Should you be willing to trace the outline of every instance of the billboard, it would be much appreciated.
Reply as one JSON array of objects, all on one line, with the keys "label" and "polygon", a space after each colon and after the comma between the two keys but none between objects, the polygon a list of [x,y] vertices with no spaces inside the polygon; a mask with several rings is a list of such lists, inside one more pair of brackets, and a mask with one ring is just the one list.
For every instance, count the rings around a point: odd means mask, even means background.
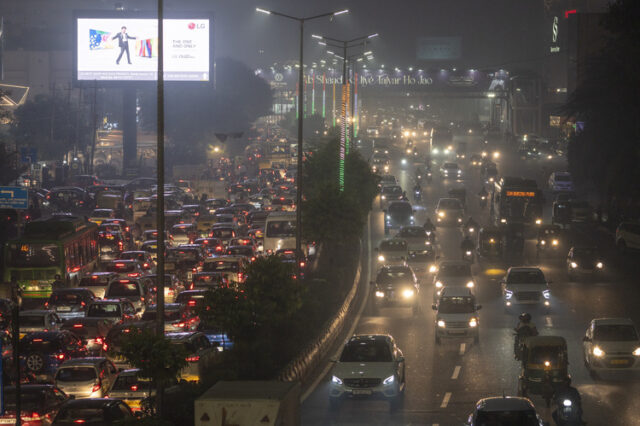
[{"label": "billboard", "polygon": [[[77,17],[75,21],[76,30],[75,47],[76,76],[78,81],[155,81],[157,77],[158,43],[158,32],[157,19],[152,18],[123,16],[124,17]],[[163,19],[164,40],[164,80],[169,81],[210,81],[212,20],[208,18],[202,19]]]},{"label": "billboard", "polygon": [[417,41],[416,56],[417,60],[451,60],[460,59],[462,55],[461,37],[419,37]]}]

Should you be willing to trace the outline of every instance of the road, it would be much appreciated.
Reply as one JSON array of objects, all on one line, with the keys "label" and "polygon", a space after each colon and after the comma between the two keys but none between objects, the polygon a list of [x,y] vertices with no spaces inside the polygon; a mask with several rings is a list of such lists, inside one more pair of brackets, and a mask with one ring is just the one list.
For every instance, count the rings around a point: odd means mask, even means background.
[{"label": "road", "polygon": [[[472,268],[476,278],[478,303],[484,306],[480,312],[480,344],[474,345],[472,339],[444,340],[438,347],[435,343],[435,314],[430,308],[433,292],[432,275],[422,277],[422,315],[414,317],[408,308],[383,308],[374,316],[370,305],[365,308],[355,327],[355,333],[388,333],[394,336],[405,355],[407,380],[404,408],[390,415],[387,402],[361,400],[346,401],[336,414],[328,410],[328,386],[330,374],[323,378],[302,405],[302,425],[459,425],[464,423],[478,400],[489,396],[516,395],[520,364],[513,359],[513,329],[520,311],[504,312],[499,283],[503,273],[477,263]],[[549,313],[528,308],[541,334],[562,336],[568,341],[569,369],[574,385],[582,395],[585,420],[592,425],[640,425],[640,375],[625,373],[603,375],[596,380],[590,376],[583,364],[582,338],[590,320],[596,317],[629,317],[640,325],[640,314],[637,309],[640,293],[635,276],[610,266],[614,253],[606,253],[607,273],[597,280],[570,282],[566,272],[565,263],[567,248],[554,255],[545,256],[536,261],[534,239],[527,239],[523,264],[539,266],[551,281],[552,307]],[[544,187],[542,167],[536,163],[526,163],[504,153],[497,162],[500,174],[534,178]],[[488,209],[482,212],[473,194],[478,193],[481,183],[479,172],[463,164],[464,185],[467,189],[467,211],[481,224],[488,224]],[[440,259],[459,259],[462,234],[458,228],[439,228],[437,232]],[[428,214],[432,216],[438,197],[444,197],[450,185],[441,181],[434,172],[434,181],[426,190],[420,210],[416,215],[417,223],[422,223]],[[383,216],[376,203],[371,218],[370,232],[373,248],[384,238]],[[411,193],[413,168],[403,171],[398,160],[394,162],[391,173],[396,175],[407,194]],[[571,232],[573,242],[589,242],[595,234],[589,227]],[[542,417],[553,424],[549,412],[541,398],[534,396],[532,400]],[[480,146],[480,141],[467,137],[455,137],[454,145],[461,140],[468,141],[470,153]],[[548,163],[546,171],[565,169],[562,163]],[[549,221],[552,196],[548,193],[545,220]],[[362,149],[366,157],[370,148],[364,145]],[[502,265],[502,271],[511,265]]]}]

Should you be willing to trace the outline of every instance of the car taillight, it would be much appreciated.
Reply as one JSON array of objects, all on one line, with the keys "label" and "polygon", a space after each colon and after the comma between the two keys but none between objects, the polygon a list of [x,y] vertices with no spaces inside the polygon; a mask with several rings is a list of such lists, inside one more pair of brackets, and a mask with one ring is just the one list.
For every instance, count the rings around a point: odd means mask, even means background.
[{"label": "car taillight", "polygon": [[104,345],[102,346],[106,345],[104,343],[104,338],[99,336],[94,339],[95,343],[99,345]]},{"label": "car taillight", "polygon": [[104,351],[106,352],[108,349],[108,345],[105,341],[102,345],[103,352]]},{"label": "car taillight", "polygon": [[83,324],[75,324],[74,323],[73,328],[82,328],[83,326]]},{"label": "car taillight", "polygon": [[243,280],[243,274],[244,273],[240,272],[238,274],[238,280],[241,281]]},{"label": "car taillight", "polygon": [[138,273],[128,273],[127,276],[130,277],[139,277],[140,274]]},{"label": "car taillight", "polygon": [[44,305],[47,310],[49,306],[49,304],[48,300]]},{"label": "car taillight", "polygon": [[138,385],[132,385],[130,388],[131,391],[137,391],[138,389]]},{"label": "car taillight", "polygon": [[149,263],[144,263],[143,266],[144,269],[149,268],[150,264],[149,266]]},{"label": "car taillight", "polygon": [[92,393],[98,391],[101,387],[101,382],[99,379],[98,382],[94,384],[91,391]]},{"label": "car taillight", "polygon": [[192,306],[190,307],[196,306],[196,301],[194,300],[189,300],[187,304],[189,305],[187,306]]},{"label": "car taillight", "polygon": [[186,358],[186,361],[189,362],[198,362],[200,358],[198,355],[194,355],[196,356],[191,356]]},{"label": "car taillight", "polygon": [[36,412],[32,412],[28,415],[21,415],[21,419],[24,421],[38,421],[42,420],[42,416],[38,413]]},{"label": "car taillight", "polygon": [[59,353],[61,354],[57,354],[56,357],[59,360],[64,360],[65,356],[65,354],[63,353]]}]

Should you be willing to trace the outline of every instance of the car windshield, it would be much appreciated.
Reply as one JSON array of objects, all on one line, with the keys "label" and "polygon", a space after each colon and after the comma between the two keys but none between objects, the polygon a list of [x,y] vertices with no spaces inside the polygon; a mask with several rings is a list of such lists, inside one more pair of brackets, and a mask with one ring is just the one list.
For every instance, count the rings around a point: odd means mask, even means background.
[{"label": "car windshield", "polygon": [[392,203],[388,208],[388,214],[392,216],[402,216],[407,217],[412,214],[412,208],[410,204],[406,203]]},{"label": "car windshield", "polygon": [[545,278],[542,272],[537,270],[533,270],[531,271],[511,271],[508,275],[507,284],[536,284],[545,283]]},{"label": "car windshield", "polygon": [[95,380],[96,376],[96,370],[92,367],[86,367],[74,367],[62,368],[57,371],[56,376],[56,381],[65,382],[79,382],[90,381]]},{"label": "car windshield", "polygon": [[[33,351],[38,351],[48,353],[50,353],[60,349],[60,340],[55,336],[48,336],[35,337],[35,336],[29,340],[27,340],[24,345],[28,347],[24,350],[29,352]],[[22,349],[22,342],[21,347]]]},{"label": "car windshield", "polygon": [[111,390],[130,391],[150,391],[154,388],[154,383],[149,379],[139,377],[133,374],[120,374],[117,378]]},{"label": "car windshield", "polygon": [[295,235],[296,230],[295,225],[295,221],[291,220],[285,220],[281,221],[268,221],[266,228],[266,236],[270,238],[274,238],[291,237]]},{"label": "car windshield", "polygon": [[390,240],[386,241],[382,241],[380,244],[379,250],[382,251],[386,252],[391,251],[406,251],[407,249],[407,245],[406,241],[402,240]]},{"label": "car windshield", "polygon": [[[164,317],[166,321],[176,321],[181,319],[183,314],[178,310],[165,310]],[[157,317],[157,310],[149,310],[147,309],[144,313],[141,319],[144,321],[155,321]]]},{"label": "car windshield", "polygon": [[[101,408],[82,408],[68,407],[66,408],[62,408],[56,417],[56,424],[80,424],[78,423],[87,424],[98,423],[102,424],[105,420],[104,415],[104,410]],[[78,420],[84,420],[81,422]]]},{"label": "car windshield", "polygon": [[205,272],[239,272],[239,267],[238,262],[232,261],[215,261],[213,262],[205,262],[203,269]]},{"label": "car windshield", "polygon": [[457,164],[453,163],[447,163],[442,167],[445,169],[450,169],[454,170],[459,168],[459,166]]},{"label": "car windshield", "polygon": [[145,260],[145,253],[141,252],[125,252],[121,254],[120,253],[120,258],[125,259],[143,261]]},{"label": "car windshield", "polygon": [[176,227],[174,228],[173,228],[171,233],[175,236],[180,235],[186,236],[187,235],[191,232],[192,232],[192,229],[188,227]]},{"label": "car windshield", "polygon": [[469,265],[457,264],[452,265],[440,265],[438,275],[441,276],[471,276],[471,271]]},{"label": "car windshield", "polygon": [[567,182],[571,180],[570,176],[568,175],[556,175],[555,177],[555,181],[562,182]]},{"label": "car windshield", "polygon": [[121,309],[119,304],[113,303],[102,303],[90,305],[86,315],[89,317],[121,317],[122,314]]},{"label": "car windshield", "polygon": [[413,279],[412,275],[408,269],[392,270],[387,269],[380,272],[377,278],[377,284],[390,284],[396,282],[405,282]]},{"label": "car windshield", "polygon": [[8,253],[7,265],[14,267],[48,267],[60,265],[60,249],[56,244],[50,243],[32,243],[18,242],[16,243],[11,243],[7,245],[7,255]]},{"label": "car windshield", "polygon": [[167,253],[167,260],[176,262],[187,261],[196,261],[199,253],[195,250],[174,249],[170,249]]},{"label": "car windshield", "polygon": [[82,300],[79,294],[71,293],[53,293],[49,299],[49,303],[58,305],[62,304],[69,305],[69,304],[74,305],[81,304]]},{"label": "car windshield", "polygon": [[389,347],[387,343],[383,341],[371,340],[365,340],[363,341],[357,341],[349,342],[345,347],[340,358],[340,362],[392,362],[392,355]]},{"label": "car windshield", "polygon": [[442,297],[439,304],[438,309],[438,313],[450,314],[467,313],[471,313],[475,312],[475,307],[473,298],[469,297]]},{"label": "car windshield", "polygon": [[635,327],[631,325],[614,324],[616,325],[600,325],[595,328],[594,333],[594,340],[599,341],[638,341],[639,339]]},{"label": "car windshield", "polygon": [[388,186],[382,188],[382,194],[389,195],[402,195],[403,192],[401,187],[399,186]]},{"label": "car windshield", "polygon": [[563,349],[559,346],[534,346],[530,351],[528,362],[530,364],[546,365],[545,364],[547,361],[552,366],[556,366],[559,360],[563,355]]},{"label": "car windshield", "polygon": [[110,286],[105,297],[105,298],[138,296],[140,295],[138,283],[134,282],[113,282]]},{"label": "car windshield", "polygon": [[132,262],[118,262],[109,264],[105,267],[106,271],[104,272],[116,272],[120,273],[125,272],[133,272],[136,268],[136,264]]},{"label": "car windshield", "polygon": [[79,285],[80,287],[101,286],[105,286],[108,284],[110,276],[105,276],[93,275],[91,276],[82,278]]},{"label": "car windshield", "polygon": [[475,423],[479,426],[538,426],[539,422],[535,410],[519,410],[517,411],[479,411]]}]

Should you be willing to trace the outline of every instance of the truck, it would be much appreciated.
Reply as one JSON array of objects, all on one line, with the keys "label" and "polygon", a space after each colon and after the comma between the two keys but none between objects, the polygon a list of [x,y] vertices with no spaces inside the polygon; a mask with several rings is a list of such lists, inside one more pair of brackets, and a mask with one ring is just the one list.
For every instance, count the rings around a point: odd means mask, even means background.
[{"label": "truck", "polygon": [[195,426],[263,425],[268,426],[297,426],[301,425],[299,408],[300,402],[300,382],[260,381],[219,381],[195,401]]}]

